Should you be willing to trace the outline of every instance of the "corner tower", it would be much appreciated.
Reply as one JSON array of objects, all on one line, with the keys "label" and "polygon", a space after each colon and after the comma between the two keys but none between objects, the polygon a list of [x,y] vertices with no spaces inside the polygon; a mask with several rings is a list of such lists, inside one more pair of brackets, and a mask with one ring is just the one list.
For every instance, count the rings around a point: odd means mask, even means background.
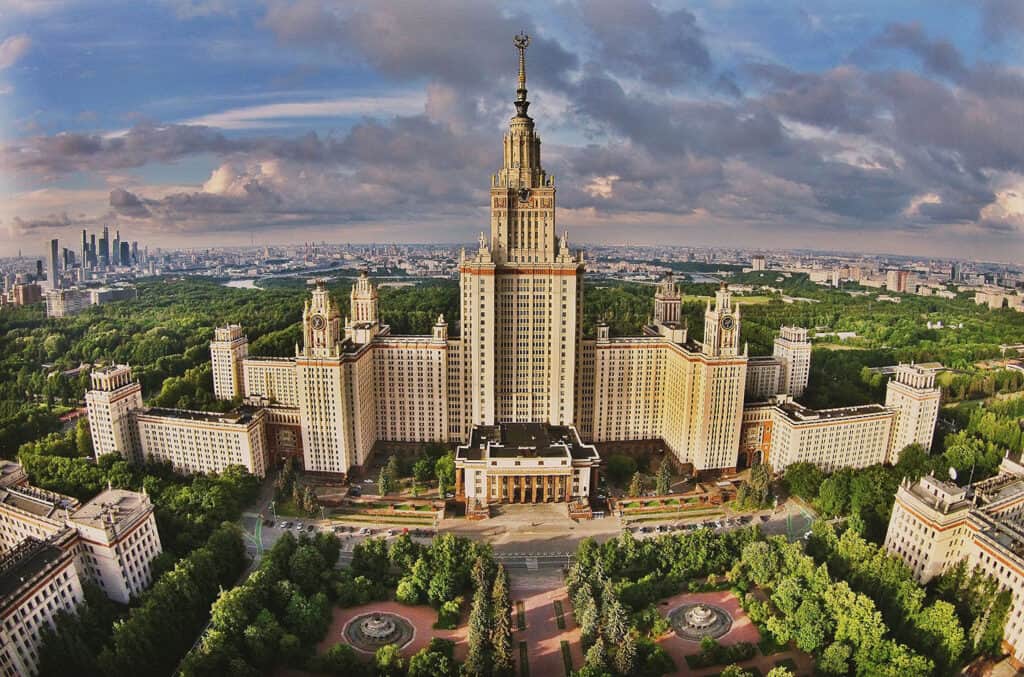
[{"label": "corner tower", "polygon": [[541,143],[528,109],[525,54],[530,38],[522,33],[514,38],[519,63],[518,84],[514,105],[516,111],[503,138],[503,161],[500,170],[491,177],[490,237],[481,235],[478,252],[461,258],[460,271],[463,359],[465,418],[467,426],[505,422],[539,422],[567,425],[574,420],[574,388],[579,336],[583,266],[582,255],[570,253],[566,234],[559,238],[556,231],[554,179],[541,168]]}]

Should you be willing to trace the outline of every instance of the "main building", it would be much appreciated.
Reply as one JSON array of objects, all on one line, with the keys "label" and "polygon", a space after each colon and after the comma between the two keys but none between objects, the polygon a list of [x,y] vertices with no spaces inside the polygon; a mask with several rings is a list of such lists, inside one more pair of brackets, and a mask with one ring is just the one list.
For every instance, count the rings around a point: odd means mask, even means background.
[{"label": "main building", "polygon": [[[807,386],[811,347],[805,329],[783,326],[771,357],[749,358],[741,340],[741,310],[724,284],[705,309],[702,341],[689,336],[678,286],[670,276],[656,288],[652,321],[638,337],[613,337],[603,324],[589,337],[582,336],[584,254],[570,249],[567,235],[556,230],[556,181],[541,165],[541,141],[528,110],[525,61],[526,36],[518,36],[519,74],[513,115],[502,142],[502,166],[490,179],[490,232],[460,256],[460,320],[454,332],[441,315],[428,336],[396,336],[379,320],[377,291],[365,273],[352,285],[347,317],[318,281],[302,313],[302,342],[290,358],[251,357],[242,327],[218,327],[211,349],[215,394],[222,399],[244,398],[247,406],[229,415],[144,408],[128,368],[117,366],[95,375],[88,408],[98,453],[113,451],[135,458],[160,458],[188,471],[214,470],[236,462],[262,476],[272,459],[293,455],[308,472],[344,474],[365,465],[377,442],[444,442],[462,446],[456,460],[459,495],[485,501],[586,498],[595,482],[598,457],[592,444],[633,440],[660,440],[679,463],[701,471],[728,471],[777,456],[786,464],[824,454],[825,465],[863,465],[888,460],[900,416],[913,428],[897,439],[917,439],[935,423],[920,418],[932,408],[889,406],[813,413],[793,402]],[[937,400],[937,389],[921,378],[907,385],[907,393]],[[543,440],[532,447],[508,441]],[[825,434],[804,434],[824,427]]]}]

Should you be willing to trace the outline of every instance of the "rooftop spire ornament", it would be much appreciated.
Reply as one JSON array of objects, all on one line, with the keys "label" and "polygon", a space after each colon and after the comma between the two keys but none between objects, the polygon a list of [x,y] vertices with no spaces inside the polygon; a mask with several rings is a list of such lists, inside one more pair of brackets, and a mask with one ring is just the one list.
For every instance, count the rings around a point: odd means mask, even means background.
[{"label": "rooftop spire ornament", "polygon": [[513,42],[519,53],[519,67],[517,97],[515,103],[517,111],[517,115],[521,117],[527,117],[527,111],[529,103],[526,99],[527,94],[526,83],[525,58],[525,51],[530,43],[530,38],[525,32],[521,32],[513,37]]}]

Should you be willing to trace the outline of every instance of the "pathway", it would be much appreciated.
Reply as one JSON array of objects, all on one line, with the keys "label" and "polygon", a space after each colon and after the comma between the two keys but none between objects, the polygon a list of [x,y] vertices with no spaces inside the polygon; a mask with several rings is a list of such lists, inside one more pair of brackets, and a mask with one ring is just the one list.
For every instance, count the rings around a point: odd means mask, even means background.
[{"label": "pathway", "polygon": [[[510,573],[513,608],[513,651],[517,666],[517,675],[521,675],[519,643],[526,642],[529,670],[529,675],[536,677],[560,677],[566,674],[561,645],[563,641],[568,642],[574,669],[578,669],[584,664],[579,634],[560,572],[519,571]],[[561,603],[565,628],[559,629],[554,601]],[[520,630],[517,609],[522,604],[526,625],[525,629]]]}]

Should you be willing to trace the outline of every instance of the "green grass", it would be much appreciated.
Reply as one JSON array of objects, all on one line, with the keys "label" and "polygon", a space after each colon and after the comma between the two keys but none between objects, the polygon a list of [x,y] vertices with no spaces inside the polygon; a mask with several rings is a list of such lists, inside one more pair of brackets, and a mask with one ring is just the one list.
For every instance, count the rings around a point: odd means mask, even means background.
[{"label": "green grass", "polygon": [[566,677],[571,677],[573,670],[573,665],[570,647],[568,642],[563,640],[560,644],[562,657],[565,670]]},{"label": "green grass", "polygon": [[521,677],[529,677],[530,673],[529,669],[528,658],[527,645],[525,641],[519,641],[519,648],[520,668],[519,672]]},{"label": "green grass", "polygon": [[556,615],[556,621],[557,627],[561,630],[566,630],[566,623],[565,623],[563,606],[560,600],[555,600],[553,604]]},{"label": "green grass", "polygon": [[517,629],[521,631],[526,629],[526,624],[525,607],[522,601],[515,601],[516,615],[518,628]]},{"label": "green grass", "polygon": [[282,517],[301,518],[310,518],[310,515],[296,506],[294,502],[290,500],[283,500],[274,502],[274,513],[278,518]]}]

